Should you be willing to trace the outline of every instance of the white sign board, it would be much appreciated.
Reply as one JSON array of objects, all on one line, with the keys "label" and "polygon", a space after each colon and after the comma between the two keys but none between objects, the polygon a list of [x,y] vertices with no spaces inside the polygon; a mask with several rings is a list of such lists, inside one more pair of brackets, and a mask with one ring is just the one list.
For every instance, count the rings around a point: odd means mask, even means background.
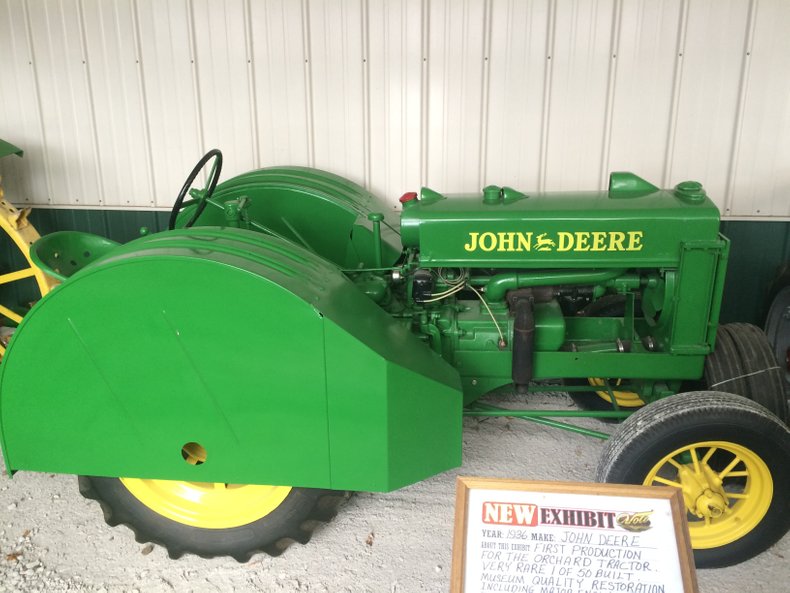
[{"label": "white sign board", "polygon": [[451,592],[460,593],[697,593],[696,580],[681,492],[673,488],[579,483],[540,482],[460,477],[458,483]]}]

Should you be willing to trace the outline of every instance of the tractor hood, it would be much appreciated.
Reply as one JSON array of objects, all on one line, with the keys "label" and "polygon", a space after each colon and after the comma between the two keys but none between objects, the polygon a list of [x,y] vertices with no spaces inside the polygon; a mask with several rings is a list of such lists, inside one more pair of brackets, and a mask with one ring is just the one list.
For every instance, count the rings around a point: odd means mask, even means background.
[{"label": "tractor hood", "polygon": [[677,266],[681,256],[680,245],[693,241],[718,239],[719,213],[698,182],[684,182],[672,190],[660,190],[631,173],[612,173],[609,192],[544,193],[526,194],[506,187],[488,186],[481,194],[445,196],[424,188],[419,196],[405,202],[401,220],[401,236],[404,246],[419,249],[421,264],[429,266],[520,268],[579,268],[592,267]]}]

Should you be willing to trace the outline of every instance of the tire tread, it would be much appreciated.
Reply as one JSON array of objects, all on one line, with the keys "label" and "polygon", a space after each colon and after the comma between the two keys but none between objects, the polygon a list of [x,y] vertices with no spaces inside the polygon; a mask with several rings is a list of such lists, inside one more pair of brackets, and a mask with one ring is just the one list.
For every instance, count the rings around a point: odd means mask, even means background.
[{"label": "tire tread", "polygon": [[158,528],[141,524],[136,520],[132,513],[121,504],[113,504],[102,495],[98,480],[118,480],[114,478],[104,478],[88,476],[78,476],[79,491],[84,497],[98,502],[102,510],[105,522],[112,527],[123,525],[130,529],[138,543],[153,543],[165,548],[170,558],[177,559],[188,553],[193,553],[203,558],[211,558],[221,556],[229,556],[241,563],[247,562],[257,553],[263,552],[271,556],[280,556],[294,541],[304,545],[309,542],[316,526],[329,521],[336,515],[338,507],[348,496],[348,492],[312,489],[298,489],[300,493],[305,492],[308,500],[311,504],[310,508],[289,525],[286,532],[272,541],[249,547],[230,548],[217,553],[202,551],[182,542],[177,538],[169,537],[166,528]]},{"label": "tire tread", "polygon": [[705,382],[709,389],[736,394],[755,401],[768,409],[786,423],[790,416],[787,403],[783,373],[776,362],[774,352],[763,331],[754,325],[743,323],[732,323],[719,326],[717,333],[716,349],[705,361]]},{"label": "tire tread", "polygon": [[[738,395],[722,392],[699,391],[674,395],[648,405],[627,418],[604,446],[596,474],[596,481],[614,483],[633,483],[640,464],[659,454],[663,445],[686,445],[677,436],[684,430],[728,430],[731,434],[734,428],[747,439],[759,439],[763,449],[762,455],[781,460],[771,467],[775,490],[771,508],[778,509],[771,519],[762,523],[746,536],[719,549],[695,550],[695,559],[699,567],[727,566],[747,559],[759,553],[780,539],[790,527],[790,497],[786,496],[790,480],[790,429],[777,417],[758,403]],[[748,545],[741,541],[748,538]]]}]

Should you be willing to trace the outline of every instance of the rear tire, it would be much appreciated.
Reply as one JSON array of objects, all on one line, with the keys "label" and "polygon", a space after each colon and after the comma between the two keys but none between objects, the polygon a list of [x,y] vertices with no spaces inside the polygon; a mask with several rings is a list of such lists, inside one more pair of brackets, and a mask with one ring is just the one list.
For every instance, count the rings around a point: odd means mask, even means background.
[{"label": "rear tire", "polygon": [[788,408],[785,390],[784,374],[776,362],[773,350],[766,336],[758,327],[744,323],[733,323],[719,326],[717,333],[715,351],[707,357],[705,362],[704,377],[707,389],[740,395],[761,404],[784,422],[788,422]]},{"label": "rear tire", "polygon": [[[649,485],[682,485],[689,521],[689,528],[696,566],[708,568],[737,564],[762,552],[779,540],[790,527],[790,430],[772,414],[754,402],[733,394],[706,391],[678,394],[651,404],[626,419],[606,445],[601,457],[596,478],[601,482]],[[700,480],[684,479],[679,470],[681,466]]]},{"label": "rear tire", "polygon": [[766,318],[765,332],[770,343],[773,347],[775,357],[784,374],[785,382],[790,384],[790,286],[786,286],[777,293],[772,302]]},{"label": "rear tire", "polygon": [[[188,552],[206,558],[228,556],[245,563],[258,551],[274,556],[281,554],[293,540],[303,544],[310,540],[316,521],[327,521],[335,515],[336,508],[345,493],[326,490],[300,488],[283,489],[271,502],[271,510],[258,513],[251,507],[248,521],[238,526],[239,510],[231,498],[228,507],[229,516],[226,520],[220,515],[218,523],[216,515],[201,517],[199,507],[196,513],[193,503],[185,498],[181,506],[176,495],[161,498],[161,505],[152,505],[150,499],[144,504],[121,479],[86,476],[79,476],[79,485],[81,494],[100,503],[106,522],[112,526],[124,524],[133,531],[138,542],[152,542],[165,547],[170,557],[176,559]],[[178,487],[195,489],[205,485],[183,482],[153,480],[131,480],[127,482],[151,483],[176,493]],[[208,526],[210,519],[216,523],[211,527],[194,526],[195,520]],[[188,519],[179,520],[172,518],[180,515]],[[218,527],[224,521],[231,527]],[[239,486],[238,488],[262,488],[253,486]]]}]

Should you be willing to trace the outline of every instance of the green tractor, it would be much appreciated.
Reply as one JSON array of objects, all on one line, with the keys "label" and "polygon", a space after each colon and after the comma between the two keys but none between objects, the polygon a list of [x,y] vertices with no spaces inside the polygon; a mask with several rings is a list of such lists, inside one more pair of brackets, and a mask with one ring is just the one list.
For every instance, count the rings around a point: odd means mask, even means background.
[{"label": "green tractor", "polygon": [[[348,491],[391,491],[460,465],[463,416],[516,417],[605,439],[611,435],[568,422],[577,416],[621,421],[606,445],[597,476],[600,481],[681,487],[698,566],[723,566],[747,559],[778,541],[790,526],[790,440],[782,374],[761,331],[746,324],[717,326],[729,242],[719,234],[719,212],[698,182],[685,182],[665,191],[630,173],[612,173],[608,191],[527,194],[508,187],[487,186],[479,194],[446,196],[427,188],[402,196],[400,220],[360,186],[326,172],[289,166],[252,171],[219,184],[222,154],[214,149],[202,158],[180,190],[167,230],[121,244],[93,235],[67,231],[46,235],[31,246],[31,258],[49,275],[62,281],[23,318],[0,365],[0,430],[7,469],[78,474],[82,494],[100,501],[107,523],[129,525],[139,540],[163,544],[171,555],[230,556],[244,562],[259,550],[278,555],[291,540],[307,542],[310,524],[331,518],[338,497]],[[505,384],[522,393],[551,390],[572,392],[582,410],[505,409],[480,399]],[[203,188],[191,187],[205,168]]]}]

